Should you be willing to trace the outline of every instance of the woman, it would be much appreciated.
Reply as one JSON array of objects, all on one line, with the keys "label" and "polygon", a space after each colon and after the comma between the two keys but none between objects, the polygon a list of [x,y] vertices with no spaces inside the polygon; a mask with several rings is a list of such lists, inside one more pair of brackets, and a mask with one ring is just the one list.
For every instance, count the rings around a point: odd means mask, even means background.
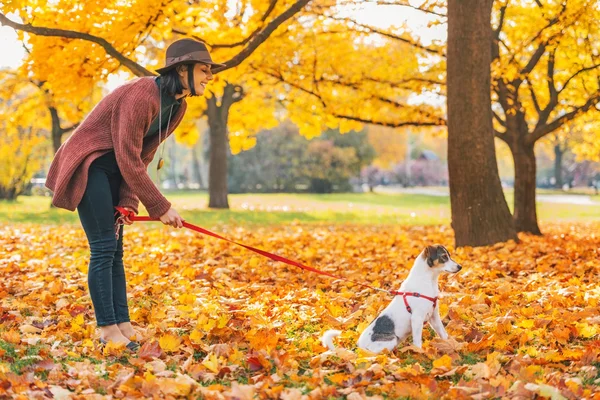
[{"label": "woman", "polygon": [[[181,228],[184,221],[154,184],[147,172],[147,167],[154,157],[158,147],[178,126],[186,110],[185,97],[204,94],[206,84],[213,78],[211,68],[224,66],[213,62],[205,44],[191,39],[182,39],[171,44],[167,49],[165,66],[157,70],[159,77],[143,77],[134,79],[117,88],[101,100],[57,152],[49,170],[46,186],[54,192],[52,204],[72,211],[77,210],[90,247],[90,259],[88,271],[88,284],[102,344],[110,341],[124,344],[132,351],[139,349],[139,343],[129,340],[136,335],[130,322],[126,291],[126,283],[123,262],[123,226],[116,223],[114,206],[121,206],[137,214],[139,201],[143,203],[151,217],[157,217],[166,225]],[[132,224],[127,218],[124,224]],[[159,169],[164,161],[160,158]]]}]

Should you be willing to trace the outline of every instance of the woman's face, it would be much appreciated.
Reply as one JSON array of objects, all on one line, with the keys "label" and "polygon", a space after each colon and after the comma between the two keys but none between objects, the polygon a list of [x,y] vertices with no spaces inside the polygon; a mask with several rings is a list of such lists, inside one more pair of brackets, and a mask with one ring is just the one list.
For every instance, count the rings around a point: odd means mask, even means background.
[{"label": "woman's face", "polygon": [[[213,74],[212,74],[210,66],[206,64],[197,63],[187,66],[188,69],[193,67],[194,75],[194,86],[195,91],[198,96],[202,96],[205,92],[205,88],[209,81],[213,79]],[[181,69],[179,73],[182,80],[183,85],[185,89],[189,90],[188,83],[188,74],[186,69]]]}]

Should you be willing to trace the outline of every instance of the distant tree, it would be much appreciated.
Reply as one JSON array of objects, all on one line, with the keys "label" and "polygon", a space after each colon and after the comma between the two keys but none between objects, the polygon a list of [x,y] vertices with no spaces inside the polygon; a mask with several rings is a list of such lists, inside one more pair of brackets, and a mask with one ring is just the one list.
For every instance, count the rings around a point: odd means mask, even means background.
[{"label": "distant tree", "polygon": [[334,191],[345,191],[351,189],[350,178],[359,177],[361,169],[374,159],[374,151],[369,144],[366,132],[349,132],[341,135],[333,130],[325,133],[321,136],[309,140],[299,134],[299,128],[287,122],[271,130],[260,132],[256,137],[256,145],[250,149],[230,157],[229,184],[231,192],[285,192],[308,191],[322,193]]},{"label": "distant tree", "polygon": [[352,147],[337,147],[332,140],[312,140],[308,147],[306,155],[306,162],[302,165],[303,175],[309,179],[311,192],[320,193],[330,193],[334,191],[345,191],[350,189],[349,180],[353,174],[353,166],[358,164],[358,159],[356,149]]}]

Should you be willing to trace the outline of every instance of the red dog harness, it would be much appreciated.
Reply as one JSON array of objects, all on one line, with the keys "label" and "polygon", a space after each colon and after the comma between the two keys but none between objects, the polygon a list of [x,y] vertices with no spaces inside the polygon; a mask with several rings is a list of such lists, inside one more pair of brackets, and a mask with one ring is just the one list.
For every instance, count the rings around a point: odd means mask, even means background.
[{"label": "red dog harness", "polygon": [[431,297],[423,295],[417,292],[402,292],[392,291],[389,293],[396,295],[402,296],[406,307],[407,311],[412,314],[412,309],[408,303],[407,298],[407,296],[411,296],[419,298],[423,298],[432,302],[433,304],[433,308],[435,309],[437,302],[438,297]]}]

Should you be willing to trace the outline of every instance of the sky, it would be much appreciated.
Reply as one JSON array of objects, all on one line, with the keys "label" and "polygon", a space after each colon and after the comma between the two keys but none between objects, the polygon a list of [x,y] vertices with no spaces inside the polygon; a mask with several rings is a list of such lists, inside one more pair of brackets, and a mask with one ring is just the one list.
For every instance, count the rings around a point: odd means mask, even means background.
[{"label": "sky", "polygon": [[[4,26],[0,26],[0,47],[2,56],[0,58],[0,68],[16,68],[20,65],[25,53],[21,43],[17,38],[17,35],[14,29]],[[12,14],[8,14],[7,17],[14,21],[20,21]]]}]

